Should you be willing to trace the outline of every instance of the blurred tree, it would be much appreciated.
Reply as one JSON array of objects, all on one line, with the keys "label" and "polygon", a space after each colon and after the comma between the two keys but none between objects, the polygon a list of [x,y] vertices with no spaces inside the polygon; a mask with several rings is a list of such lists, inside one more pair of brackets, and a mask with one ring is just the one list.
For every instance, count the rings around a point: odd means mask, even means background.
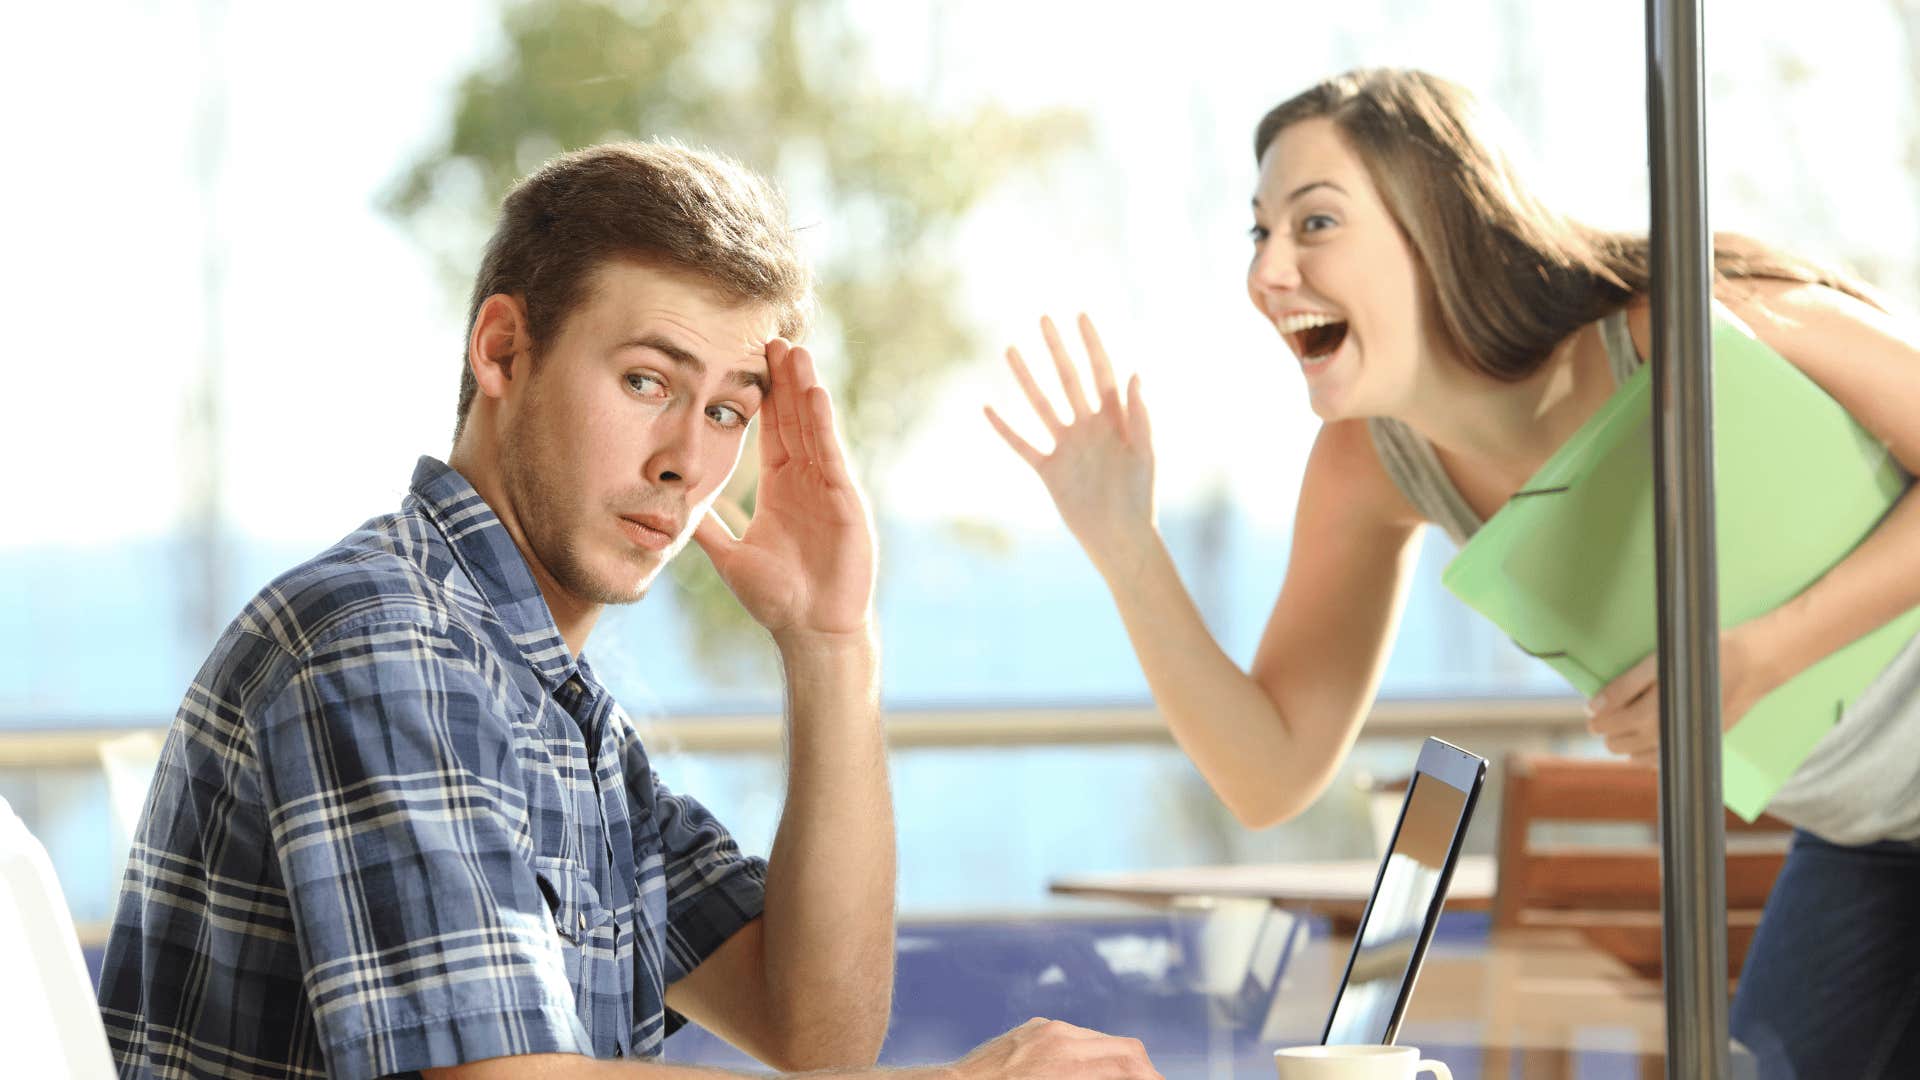
[{"label": "blurred tree", "polygon": [[[500,52],[467,75],[458,89],[445,136],[400,175],[384,206],[430,246],[460,294],[464,294],[502,196],[518,178],[562,150],[619,138],[669,137],[725,152],[772,177],[785,192],[798,224],[809,230],[822,310],[813,344],[835,395],[843,430],[877,503],[876,469],[934,397],[941,376],[978,355],[979,343],[960,305],[960,277],[949,255],[957,223],[998,183],[1086,140],[1087,126],[1080,114],[1057,110],[1019,117],[989,105],[945,116],[911,93],[880,84],[867,65],[865,42],[838,0],[532,0],[503,7]],[[702,557],[675,560],[673,573],[711,674],[726,681],[766,673],[767,650],[741,648],[759,636]],[[751,446],[728,495],[750,507],[757,462]]]}]

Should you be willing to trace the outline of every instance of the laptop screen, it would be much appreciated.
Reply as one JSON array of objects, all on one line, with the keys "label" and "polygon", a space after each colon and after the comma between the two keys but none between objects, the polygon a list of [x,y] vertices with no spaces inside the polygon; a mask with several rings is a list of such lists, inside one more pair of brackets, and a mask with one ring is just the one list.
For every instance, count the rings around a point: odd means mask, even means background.
[{"label": "laptop screen", "polygon": [[1468,793],[1426,774],[1416,774],[1375,894],[1358,937],[1347,978],[1333,1012],[1324,1042],[1329,1045],[1389,1043],[1395,1016],[1438,892],[1456,832],[1462,826]]}]

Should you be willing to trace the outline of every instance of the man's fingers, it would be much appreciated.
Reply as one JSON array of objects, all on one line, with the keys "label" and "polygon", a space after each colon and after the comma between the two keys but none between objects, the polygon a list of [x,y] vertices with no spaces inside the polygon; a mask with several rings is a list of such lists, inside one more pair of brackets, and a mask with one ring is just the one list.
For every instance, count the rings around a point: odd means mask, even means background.
[{"label": "man's fingers", "polygon": [[825,452],[821,445],[826,437],[819,429],[817,413],[812,403],[813,391],[819,388],[817,376],[809,353],[806,349],[796,347],[789,352],[789,362],[792,372],[800,446],[808,463],[820,463]]},{"label": "man's fingers", "polygon": [[1119,401],[1114,373],[1108,356],[1089,316],[1082,312],[1078,317],[1078,327],[1088,353],[1094,388],[1104,407]]},{"label": "man's fingers", "polygon": [[1064,343],[1050,317],[1042,316],[1041,325],[1044,339],[1052,356],[1068,402],[1076,418],[1087,416],[1091,411],[1080,383],[1079,378]]},{"label": "man's fingers", "polygon": [[772,391],[782,452],[781,463],[804,454],[802,432],[803,412],[800,394],[803,390],[795,369],[795,350],[783,340],[776,339],[769,344],[768,355]]},{"label": "man's fingers", "polygon": [[732,537],[737,538],[744,535],[750,523],[750,517],[744,508],[737,501],[724,496],[716,498],[711,508],[713,514],[719,518]]},{"label": "man's fingers", "polygon": [[1017,348],[1009,346],[1005,355],[1010,369],[1033,409],[1048,429],[1056,435],[1064,427],[1064,423],[1050,401],[1040,389]]},{"label": "man's fingers", "polygon": [[984,412],[988,421],[1013,450],[1031,466],[1038,469],[1045,460],[1045,455],[1013,430],[997,413],[992,406],[984,406]]},{"label": "man's fingers", "polygon": [[715,512],[710,511],[697,522],[692,538],[716,565],[722,562],[739,542],[736,536]]},{"label": "man's fingers", "polygon": [[[763,398],[757,415],[760,459],[763,471],[767,471],[785,464],[791,456],[786,440],[786,435],[781,429],[781,412],[779,406],[779,395],[771,385]],[[769,381],[777,378],[774,372],[774,366],[769,363]]]},{"label": "man's fingers", "polygon": [[835,426],[833,409],[829,393],[825,387],[816,385],[806,393],[811,421],[809,426],[813,433],[814,462],[837,479],[845,480],[845,462]]}]

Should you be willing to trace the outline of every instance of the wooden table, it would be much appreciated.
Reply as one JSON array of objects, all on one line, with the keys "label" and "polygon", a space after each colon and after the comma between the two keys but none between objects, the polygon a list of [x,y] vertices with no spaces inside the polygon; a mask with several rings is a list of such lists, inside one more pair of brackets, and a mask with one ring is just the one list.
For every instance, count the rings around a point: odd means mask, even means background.
[{"label": "wooden table", "polygon": [[[1053,894],[1128,901],[1164,906],[1183,901],[1213,899],[1264,899],[1279,907],[1327,916],[1339,927],[1355,926],[1374,887],[1381,863],[1377,858],[1351,860],[1255,865],[1200,866],[1119,873],[1072,875],[1052,879],[1048,887]],[[1487,855],[1464,855],[1457,862],[1448,892],[1446,908],[1453,911],[1483,911],[1491,909],[1497,869],[1494,857]]]}]

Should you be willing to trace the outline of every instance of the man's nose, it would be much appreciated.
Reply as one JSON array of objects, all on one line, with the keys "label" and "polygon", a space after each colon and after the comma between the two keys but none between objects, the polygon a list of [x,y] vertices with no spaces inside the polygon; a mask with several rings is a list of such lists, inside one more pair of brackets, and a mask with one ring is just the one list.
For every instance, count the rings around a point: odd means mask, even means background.
[{"label": "man's nose", "polygon": [[703,416],[690,410],[691,415],[657,427],[660,437],[647,461],[646,471],[649,481],[664,486],[691,486],[699,481],[700,443],[706,432]]}]

